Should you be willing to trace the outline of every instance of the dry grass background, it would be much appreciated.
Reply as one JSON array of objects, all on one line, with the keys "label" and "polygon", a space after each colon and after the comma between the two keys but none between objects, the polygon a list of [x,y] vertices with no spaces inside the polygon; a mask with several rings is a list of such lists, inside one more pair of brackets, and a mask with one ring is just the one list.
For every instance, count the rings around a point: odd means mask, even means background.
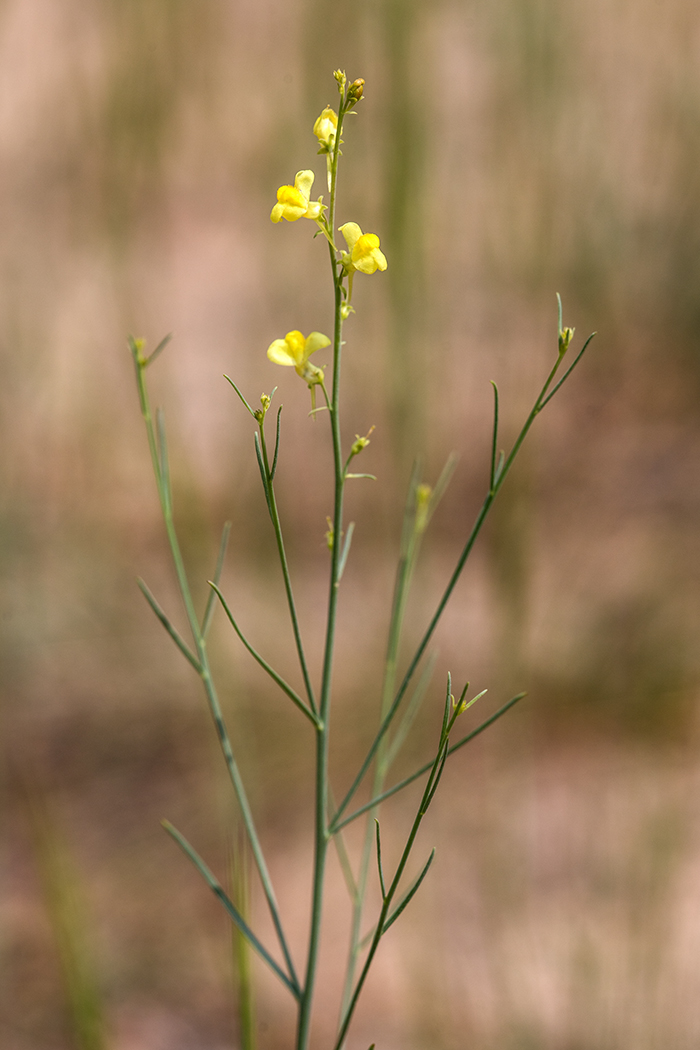
[{"label": "dry grass background", "polygon": [[[127,330],[155,341],[176,333],[152,378],[169,420],[180,526],[201,599],[224,518],[235,522],[224,586],[263,652],[286,636],[247,422],[220,374],[227,370],[251,396],[280,382],[286,433],[278,481],[311,656],[325,592],[323,539],[329,464],[295,376],[279,375],[263,356],[268,343],[291,327],[330,329],[326,255],[301,227],[274,228],[267,220],[276,187],[315,161],[311,122],[333,95],[332,68],[366,77],[366,100],[346,137],[342,215],[380,233],[390,270],[357,285],[358,313],[348,329],[346,426],[350,435],[378,424],[365,464],[382,482],[353,492],[349,514],[358,524],[345,586],[336,740],[339,786],[371,729],[401,495],[417,452],[431,478],[454,447],[461,461],[426,548],[409,627],[418,634],[485,489],[491,377],[499,382],[509,431],[527,408],[554,346],[556,290],[564,297],[566,323],[601,333],[572,384],[546,413],[461,586],[439,636],[440,666],[490,688],[491,705],[526,687],[531,698],[455,764],[424,841],[439,853],[422,901],[388,939],[349,1046],[387,1050],[692,1050],[700,1041],[698,780],[700,344],[700,12],[690,0],[355,0],[259,0],[4,0],[0,7],[0,435],[0,633],[3,835],[0,869],[0,1044],[8,1050],[66,1050],[79,1044],[72,1026],[51,872],[65,867],[64,896],[76,900],[89,978],[103,1004],[109,1050],[211,1050],[237,1044],[229,930],[213,901],[158,826],[167,815],[223,873],[233,815],[201,697],[134,587],[140,573],[167,605],[174,597],[125,340]],[[309,805],[307,736],[218,623],[216,654],[228,715],[246,742],[241,756],[299,952],[307,907],[304,815]],[[285,1048],[286,1006],[262,973],[258,993],[261,1049]],[[326,946],[325,981],[333,989],[343,931],[334,928]],[[425,751],[434,720],[429,708],[406,766]],[[333,1017],[319,1018],[318,1047]],[[279,660],[293,674],[291,645]]]}]

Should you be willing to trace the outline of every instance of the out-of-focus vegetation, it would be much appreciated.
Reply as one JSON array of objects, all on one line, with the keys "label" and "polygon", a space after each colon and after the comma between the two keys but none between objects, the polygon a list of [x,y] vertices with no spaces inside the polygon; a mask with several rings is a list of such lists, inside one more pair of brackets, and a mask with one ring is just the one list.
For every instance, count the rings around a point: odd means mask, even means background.
[{"label": "out-of-focus vegetation", "polygon": [[[698,1046],[698,852],[692,831],[697,763],[696,700],[699,674],[700,376],[700,12],[690,0],[436,0],[358,0],[354,3],[221,0],[6,0],[0,8],[0,440],[0,644],[4,835],[0,872],[0,1043],[9,1050],[62,1050],[79,1045],[80,999],[66,990],[66,950],[109,1046],[119,1050],[236,1046],[230,930],[157,823],[168,815],[226,872],[228,810],[205,709],[186,665],[180,666],[132,581],[146,569],[163,602],[174,597],[124,334],[176,337],[152,373],[169,420],[179,522],[203,598],[223,518],[233,518],[234,536],[224,581],[262,651],[287,636],[273,614],[280,596],[246,418],[220,374],[226,370],[251,397],[280,381],[263,351],[288,328],[328,330],[324,251],[296,226],[297,265],[291,273],[268,217],[275,189],[313,156],[312,121],[334,94],[330,71],[339,66],[368,83],[343,177],[389,257],[388,273],[356,287],[357,313],[348,327],[346,427],[361,434],[378,425],[365,461],[382,485],[356,489],[349,514],[357,523],[342,612],[354,639],[337,664],[345,701],[336,723],[339,754],[367,740],[372,663],[383,655],[373,611],[387,610],[401,496],[416,453],[434,476],[453,447],[461,462],[427,542],[419,589],[426,602],[436,593],[484,488],[492,378],[499,382],[506,425],[523,414],[556,337],[555,291],[563,295],[566,323],[601,334],[562,399],[552,404],[440,633],[441,660],[499,699],[527,687],[528,704],[456,765],[432,836],[439,846],[428,912],[441,930],[429,990],[409,960],[427,938],[419,918],[388,948],[364,1010],[379,1047],[587,1050]],[[242,758],[272,850],[282,904],[304,929],[307,886],[294,814],[307,803],[306,735],[291,712],[270,706],[264,680],[219,623],[214,655],[228,688],[228,713],[251,742]],[[325,471],[296,378],[282,376],[286,436],[278,476],[308,648],[325,590]],[[56,857],[56,841],[89,920],[67,950]],[[261,1049],[282,1046],[283,1009],[261,976],[257,1004]],[[50,828],[41,840],[26,802],[28,781]]]}]

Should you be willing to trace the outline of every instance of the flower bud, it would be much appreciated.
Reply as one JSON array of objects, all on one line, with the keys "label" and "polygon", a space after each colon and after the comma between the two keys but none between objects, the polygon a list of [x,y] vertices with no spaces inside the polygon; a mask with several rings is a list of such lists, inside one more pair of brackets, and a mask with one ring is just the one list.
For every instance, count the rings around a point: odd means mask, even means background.
[{"label": "flower bud", "polygon": [[348,89],[347,97],[349,106],[356,104],[361,99],[363,95],[364,86],[365,82],[363,78],[358,78],[352,82]]},{"label": "flower bud", "polygon": [[328,152],[332,151],[335,141],[337,129],[337,116],[334,110],[330,106],[326,106],[314,124],[313,131],[318,139],[323,152]]},{"label": "flower bud", "polygon": [[575,328],[567,327],[559,331],[559,353],[562,357],[566,352],[574,336]]}]

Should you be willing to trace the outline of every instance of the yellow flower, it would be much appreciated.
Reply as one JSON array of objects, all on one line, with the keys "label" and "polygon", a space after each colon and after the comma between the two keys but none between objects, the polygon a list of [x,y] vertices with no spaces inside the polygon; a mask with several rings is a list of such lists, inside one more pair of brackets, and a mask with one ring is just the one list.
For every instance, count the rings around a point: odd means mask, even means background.
[{"label": "yellow flower", "polygon": [[336,113],[331,107],[327,106],[322,112],[314,124],[313,131],[317,137],[324,152],[330,152],[333,148],[335,141],[338,119]]},{"label": "yellow flower", "polygon": [[322,214],[322,197],[316,202],[310,202],[310,194],[314,179],[314,173],[308,169],[296,173],[294,186],[287,185],[279,188],[277,192],[277,203],[273,208],[271,214],[271,220],[276,223],[283,218],[291,222],[303,217],[317,220]]},{"label": "yellow flower", "polygon": [[356,270],[362,273],[372,274],[377,270],[383,271],[387,269],[387,261],[379,246],[381,242],[376,234],[363,234],[361,229],[356,223],[348,222],[339,228],[346,241],[349,251],[343,255],[343,264],[349,274]]},{"label": "yellow flower", "polygon": [[287,333],[284,339],[276,339],[270,345],[267,351],[268,358],[274,363],[284,366],[294,366],[298,375],[305,380],[310,387],[322,382],[324,377],[321,369],[309,363],[308,358],[319,349],[330,345],[330,339],[324,334],[317,332],[312,332],[306,339],[299,330],[294,330]]}]

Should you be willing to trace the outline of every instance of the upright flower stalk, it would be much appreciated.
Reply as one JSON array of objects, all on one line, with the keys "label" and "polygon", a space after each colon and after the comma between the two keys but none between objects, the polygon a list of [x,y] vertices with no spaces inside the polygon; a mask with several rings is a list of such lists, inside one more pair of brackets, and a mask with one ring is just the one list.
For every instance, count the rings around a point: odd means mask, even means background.
[{"label": "upright flower stalk", "polygon": [[343,533],[343,504],[345,479],[340,426],[340,390],[343,320],[343,269],[337,259],[333,244],[335,221],[341,136],[346,112],[357,100],[349,101],[345,76],[338,78],[340,100],[335,135],[332,142],[329,168],[330,200],[328,216],[329,238],[329,253],[334,289],[333,375],[329,412],[332,438],[334,471],[334,501],[327,620],[319,708],[320,722],[316,735],[316,755],[314,865],[310,928],[305,981],[299,1012],[296,1049],[301,1050],[308,1048],[322,921],[326,859],[331,837],[329,830],[329,771],[328,766],[333,663],[340,578],[341,548]]},{"label": "upright flower stalk", "polygon": [[[306,336],[296,327],[270,342],[266,355],[275,366],[292,367],[311,392],[312,415],[327,409],[334,468],[333,512],[326,535],[330,554],[327,607],[320,682],[315,690],[313,670],[307,662],[275,491],[280,439],[280,408],[277,413],[274,453],[270,454],[265,427],[275,390],[260,397],[260,407],[253,408],[231,378],[226,377],[256,424],[254,446],[269,516],[275,537],[303,687],[299,693],[247,639],[220,587],[229,526],[225,528],[210,593],[201,616],[195,608],[176,531],[163,416],[152,417],[145,373],[167,344],[167,338],[148,357],[142,340],[129,339],[166,532],[192,641],[185,641],[144,583],[140,586],[154,613],[201,680],[279,944],[271,951],[252,930],[249,920],[191,844],[167,821],[164,825],[220,901],[239,932],[291,994],[297,1005],[295,1050],[308,1050],[318,968],[328,850],[334,839],[350,894],[352,917],[346,977],[333,1050],[341,1050],[380,941],[416,894],[433,861],[434,849],[407,887],[405,881],[418,829],[434,797],[447,759],[497,720],[525,694],[518,694],[454,743],[451,736],[458,720],[487,690],[467,700],[468,681],[456,701],[448,672],[441,727],[433,754],[418,769],[390,787],[385,786],[392,763],[409,732],[419,706],[429,692],[435,659],[422,660],[490,509],[534,420],[576,367],[590,341],[590,337],[561,379],[555,381],[575,331],[563,325],[559,300],[557,356],[550,373],[509,454],[499,450],[499,399],[494,385],[494,425],[486,495],[445,590],[403,675],[399,678],[402,631],[412,576],[423,536],[454,466],[451,458],[434,488],[422,483],[416,468],[409,487],[389,629],[376,732],[362,764],[338,806],[330,797],[329,752],[338,605],[341,581],[348,559],[353,526],[344,529],[343,505],[346,480],[373,476],[348,472],[351,464],[369,444],[369,436],[356,435],[343,454],[340,414],[343,325],[353,311],[351,303],[355,273],[371,275],[389,266],[376,233],[367,233],[353,220],[336,227],[339,158],[345,119],[363,97],[364,80],[349,81],[340,69],[333,74],[339,91],[338,112],[326,105],[312,128],[321,154],[326,156],[329,201],[310,198],[315,176],[309,168],[298,171],[292,184],[280,186],[270,217],[274,223],[311,219],[328,244],[334,299],[332,339],[317,330]],[[297,973],[261,844],[221,710],[208,658],[207,637],[217,598],[238,639],[284,695],[298,708],[313,731],[315,752],[314,851],[306,960],[303,981]],[[378,816],[382,801],[424,777],[424,788],[393,875],[385,874]],[[373,851],[376,856],[381,905],[369,935],[360,939]],[[342,836],[345,827],[361,817],[367,818],[365,842],[356,875]],[[323,364],[311,363],[311,355],[332,346],[332,381],[329,394]],[[369,801],[352,811],[351,804],[363,780],[373,770]],[[341,232],[347,251],[335,247],[335,233]],[[314,400],[320,389],[324,402],[318,410]]]}]

